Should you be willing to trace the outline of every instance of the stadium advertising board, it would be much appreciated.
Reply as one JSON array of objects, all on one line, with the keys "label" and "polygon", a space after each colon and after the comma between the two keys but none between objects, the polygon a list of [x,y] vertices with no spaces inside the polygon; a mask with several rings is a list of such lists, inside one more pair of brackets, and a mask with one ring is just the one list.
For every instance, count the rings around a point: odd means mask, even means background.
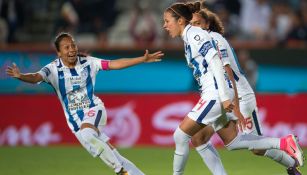
[{"label": "stadium advertising board", "polygon": [[[104,131],[111,137],[111,141],[118,146],[127,147],[138,145],[173,146],[173,132],[184,117],[198,100],[198,94],[190,94],[102,94],[98,96],[104,101],[107,108],[108,116],[108,123]],[[0,103],[2,110],[0,121],[0,145],[24,145],[28,146],[35,145],[39,145],[43,146],[53,144],[75,144],[77,141],[69,130],[61,107],[56,96],[52,95],[0,95]],[[288,95],[278,94],[261,94],[257,96],[259,111],[259,118],[264,135],[270,136],[279,137],[292,133],[296,134],[300,138],[300,142],[303,146],[307,146],[307,109],[305,105],[307,102],[307,94]],[[222,144],[216,135],[211,141],[216,144]]]}]

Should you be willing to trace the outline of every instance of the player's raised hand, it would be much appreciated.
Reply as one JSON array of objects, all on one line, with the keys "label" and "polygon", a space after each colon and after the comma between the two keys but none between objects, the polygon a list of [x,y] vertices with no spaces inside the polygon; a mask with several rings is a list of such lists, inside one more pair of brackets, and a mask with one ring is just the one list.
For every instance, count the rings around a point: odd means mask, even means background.
[{"label": "player's raised hand", "polygon": [[223,107],[226,111],[227,112],[232,112],[232,111],[234,107],[234,104],[230,101],[232,100],[227,100],[223,102],[222,103]]},{"label": "player's raised hand", "polygon": [[144,62],[158,62],[162,60],[161,58],[164,56],[164,52],[163,54],[162,51],[158,51],[151,54],[150,54],[148,50],[146,50],[144,56]]},{"label": "player's raised hand", "polygon": [[13,63],[11,68],[9,65],[6,70],[6,74],[10,76],[15,78],[19,78],[21,74],[20,75],[20,70],[19,69],[15,63]]}]

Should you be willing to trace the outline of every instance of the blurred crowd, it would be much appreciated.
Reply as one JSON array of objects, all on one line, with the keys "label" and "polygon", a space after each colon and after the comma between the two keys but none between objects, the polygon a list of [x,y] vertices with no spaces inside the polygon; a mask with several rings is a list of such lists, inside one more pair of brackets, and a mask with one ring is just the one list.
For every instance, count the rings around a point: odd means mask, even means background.
[{"label": "blurred crowd", "polygon": [[[163,22],[162,18],[164,9],[176,1],[174,0],[121,0],[40,0],[39,3],[35,0],[0,0],[0,43],[6,43],[29,42],[49,42],[58,31],[68,31],[74,34],[79,41],[89,45],[100,45],[123,46],[139,45],[158,46],[165,43],[172,44],[178,42],[175,40],[170,40],[162,29]],[[307,0],[205,0],[207,7],[217,13],[224,23],[225,29],[225,36],[229,39],[233,40],[272,41],[282,45],[294,45],[301,44],[306,45],[307,41]],[[181,0],[176,2],[187,2]]]}]

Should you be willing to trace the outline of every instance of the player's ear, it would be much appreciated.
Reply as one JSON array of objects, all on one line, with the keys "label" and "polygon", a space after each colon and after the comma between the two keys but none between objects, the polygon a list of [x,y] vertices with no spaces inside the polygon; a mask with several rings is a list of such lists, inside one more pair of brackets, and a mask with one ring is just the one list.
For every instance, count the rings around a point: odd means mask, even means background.
[{"label": "player's ear", "polygon": [[186,20],[182,17],[181,16],[178,20],[178,24],[180,25],[184,25],[186,22]]},{"label": "player's ear", "polygon": [[61,52],[59,51],[57,51],[57,57],[61,58],[59,57],[61,57]]}]

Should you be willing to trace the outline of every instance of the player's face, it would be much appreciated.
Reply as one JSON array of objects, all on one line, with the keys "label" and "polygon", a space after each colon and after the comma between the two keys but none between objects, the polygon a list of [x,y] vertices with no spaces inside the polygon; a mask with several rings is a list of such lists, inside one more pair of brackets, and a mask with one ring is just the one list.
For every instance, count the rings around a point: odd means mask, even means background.
[{"label": "player's face", "polygon": [[67,65],[75,65],[77,58],[78,49],[74,41],[71,37],[65,37],[60,41],[59,46],[58,57],[60,57],[64,64]]},{"label": "player's face", "polygon": [[178,22],[179,21],[175,19],[170,12],[166,11],[164,14],[164,23],[163,27],[169,34],[172,38],[173,38],[180,35],[181,33],[180,26]]},{"label": "player's face", "polygon": [[206,20],[202,18],[200,14],[196,13],[193,13],[193,17],[191,21],[190,20],[190,24],[194,26],[201,27],[201,28],[206,30],[207,28],[208,30],[209,25]]}]

